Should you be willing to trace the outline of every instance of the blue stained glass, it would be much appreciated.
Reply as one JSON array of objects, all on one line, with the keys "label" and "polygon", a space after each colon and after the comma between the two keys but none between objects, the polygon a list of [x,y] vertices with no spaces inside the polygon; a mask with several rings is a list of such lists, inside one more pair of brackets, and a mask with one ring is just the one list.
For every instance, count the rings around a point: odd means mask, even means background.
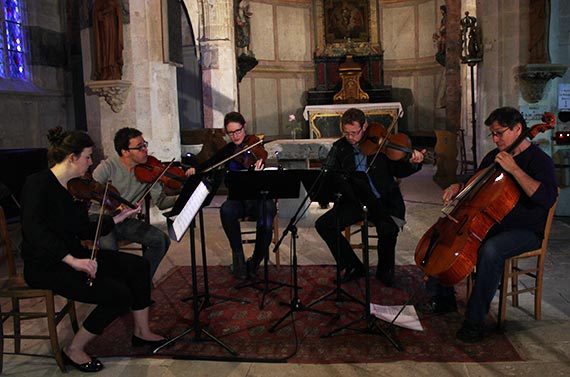
[{"label": "blue stained glass", "polygon": [[18,24],[7,22],[6,25],[6,29],[8,50],[12,50],[22,52],[22,33],[21,26]]},{"label": "blue stained glass", "polygon": [[25,78],[25,73],[23,61],[23,55],[20,53],[9,51],[9,57],[10,75],[12,78],[23,79]]},{"label": "blue stained glass", "polygon": [[5,17],[6,21],[11,21],[21,23],[20,2],[19,0],[5,0]]}]

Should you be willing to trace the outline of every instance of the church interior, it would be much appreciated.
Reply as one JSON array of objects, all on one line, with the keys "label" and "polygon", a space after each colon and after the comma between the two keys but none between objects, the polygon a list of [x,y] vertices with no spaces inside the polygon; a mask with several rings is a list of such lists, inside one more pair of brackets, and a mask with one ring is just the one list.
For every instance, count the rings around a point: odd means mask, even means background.
[{"label": "church interior", "polygon": [[[520,333],[510,340],[522,350],[524,362],[415,363],[411,362],[324,364],[269,364],[246,362],[183,361],[157,357],[109,359],[102,374],[179,375],[194,367],[195,375],[255,376],[270,373],[276,375],[431,375],[525,375],[570,373],[570,296],[567,288],[570,256],[563,243],[568,241],[570,205],[570,3],[563,0],[47,0],[0,0],[0,114],[0,182],[18,196],[26,176],[47,166],[48,129],[85,130],[95,142],[94,164],[114,154],[113,134],[125,126],[142,131],[150,154],[162,161],[174,161],[183,168],[199,165],[229,140],[224,133],[224,114],[238,110],[247,121],[248,132],[262,137],[269,154],[268,165],[289,169],[319,169],[336,139],[341,138],[340,115],[350,107],[362,108],[369,120],[408,136],[414,149],[426,149],[435,159],[426,165],[417,184],[401,182],[409,213],[407,241],[399,241],[398,264],[412,263],[414,244],[437,213],[442,189],[473,174],[481,160],[495,146],[483,121],[497,107],[511,106],[520,110],[529,126],[544,123],[544,113],[555,114],[555,126],[531,140],[554,160],[560,192],[551,239],[556,254],[548,265],[551,275],[544,284],[553,288],[547,297],[557,304],[545,304],[543,326],[526,314],[512,314]],[[60,375],[53,359],[4,354],[3,368],[6,375]],[[316,241],[312,221],[323,210],[316,204],[303,223],[300,245],[310,249],[301,259],[302,264],[333,263],[322,256],[325,246]],[[222,238],[212,243],[210,264],[231,264],[216,210],[206,211],[207,231]],[[188,265],[186,246],[175,246],[157,273],[164,277],[176,265]],[[279,214],[281,231],[295,212],[296,204],[282,203]],[[150,220],[166,230],[163,213],[153,207]],[[49,345],[34,341],[27,351],[49,354]],[[0,248],[0,271],[6,272],[6,253]],[[2,296],[0,314],[10,303]],[[60,338],[65,341],[72,329],[64,329]],[[283,254],[281,264],[288,265],[292,258]],[[5,331],[10,332],[11,322],[2,320]],[[9,224],[13,234],[19,232],[18,224]],[[89,308],[78,308],[81,317]],[[3,342],[2,353],[11,347]]]}]

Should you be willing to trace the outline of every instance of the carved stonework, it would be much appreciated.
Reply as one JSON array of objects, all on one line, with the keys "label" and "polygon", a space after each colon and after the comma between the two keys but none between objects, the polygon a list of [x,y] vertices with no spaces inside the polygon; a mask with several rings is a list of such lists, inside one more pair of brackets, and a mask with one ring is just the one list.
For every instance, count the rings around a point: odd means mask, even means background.
[{"label": "carved stonework", "polygon": [[550,80],[557,77],[562,77],[565,73],[568,66],[555,64],[529,64],[527,65],[518,67],[518,73],[515,75],[518,80],[521,94],[524,100],[529,103],[537,103],[542,99],[547,85]]},{"label": "carved stonework", "polygon": [[87,83],[86,85],[91,91],[99,96],[104,98],[111,108],[113,112],[117,113],[121,111],[130,87],[133,84],[129,81],[123,80],[105,80],[103,81],[92,81]]}]

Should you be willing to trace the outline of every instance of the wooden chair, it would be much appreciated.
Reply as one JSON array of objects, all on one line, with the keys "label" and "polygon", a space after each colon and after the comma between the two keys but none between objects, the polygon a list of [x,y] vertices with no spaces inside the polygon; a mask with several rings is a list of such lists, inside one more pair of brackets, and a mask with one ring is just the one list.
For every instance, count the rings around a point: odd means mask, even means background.
[{"label": "wooden chair", "polygon": [[[0,305],[0,316],[1,320],[0,333],[0,374],[3,367],[4,339],[14,339],[14,354],[21,354],[21,339],[50,339],[52,351],[58,366],[62,372],[67,372],[63,360],[57,332],[57,326],[68,314],[75,333],[79,329],[74,301],[67,299],[65,305],[58,312],[54,298],[55,294],[50,290],[29,288],[17,271],[4,211],[0,206],[0,246],[3,242],[8,268],[8,278],[1,282],[0,298],[10,298],[13,310],[4,312]],[[48,334],[22,334],[21,321],[46,317],[47,321]],[[45,311],[25,311],[20,304],[22,300],[41,299],[45,302]],[[13,318],[13,334],[4,334],[3,325],[9,318]]]},{"label": "wooden chair", "polygon": [[[242,227],[241,236],[242,234],[242,244],[250,244],[255,243],[256,236],[256,232],[255,225],[251,225],[247,224],[246,227]],[[274,245],[278,242],[280,237],[279,232],[279,213],[278,200],[275,200],[277,210],[274,218],[273,237],[272,242]],[[252,217],[247,217],[240,219],[240,223],[256,223],[256,219]],[[275,253],[275,265],[280,268],[280,254],[278,248]]]},{"label": "wooden chair", "polygon": [[[363,221],[359,221],[351,226],[347,226],[344,231],[344,237],[348,240],[350,244],[353,249],[362,249],[363,247],[362,241],[355,243],[351,243],[352,236],[356,235],[362,232]],[[368,224],[369,230],[368,235],[369,243],[368,241],[369,246],[369,250],[377,250],[377,243],[371,243],[369,239],[378,239],[378,235],[376,233],[376,227],[373,223],[369,221]],[[352,231],[352,226],[356,226],[354,227],[358,228]],[[370,233],[370,229],[374,229],[374,233]]]},{"label": "wooden chair", "polygon": [[[518,295],[524,293],[530,293],[534,294],[534,316],[536,320],[541,320],[542,287],[545,257],[552,224],[558,200],[557,200],[549,210],[545,227],[543,240],[540,248],[530,251],[524,253],[506,260],[501,283],[499,289],[498,327],[502,329],[506,316],[506,304],[508,296],[512,296],[512,303],[513,307],[519,307]],[[524,288],[519,288],[519,277],[526,276],[533,279],[531,286]],[[527,267],[519,267],[518,262],[530,258],[536,258],[536,262],[533,266]],[[471,274],[467,280],[467,299],[470,296],[473,284],[474,274]],[[509,279],[511,284],[509,285]]]}]

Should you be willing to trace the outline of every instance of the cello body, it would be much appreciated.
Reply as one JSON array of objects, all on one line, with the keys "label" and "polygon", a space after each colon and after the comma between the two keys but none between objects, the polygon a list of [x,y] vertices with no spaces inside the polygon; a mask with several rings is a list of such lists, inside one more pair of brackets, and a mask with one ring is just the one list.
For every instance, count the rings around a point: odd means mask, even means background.
[{"label": "cello body", "polygon": [[[415,262],[427,275],[438,279],[442,285],[454,285],[467,277],[473,270],[477,263],[479,248],[491,228],[502,221],[505,216],[510,213],[517,203],[521,195],[520,188],[511,177],[496,162],[480,171],[471,178],[464,189],[441,211],[446,215],[439,219],[422,237],[416,246],[415,257]],[[526,130],[504,151],[510,154],[527,136],[531,139],[539,133],[553,128],[555,124],[555,117],[553,113],[545,113],[543,117],[544,124],[537,124]]]},{"label": "cello body", "polygon": [[[467,188],[471,184],[480,185],[479,189],[474,189],[456,206],[449,213],[439,219],[423,236],[416,247],[415,258],[416,264],[423,269],[426,274],[436,278],[444,285],[454,285],[467,277],[472,271],[477,262],[477,252],[482,242],[493,225],[497,224],[514,208],[520,196],[520,192],[514,181],[502,170],[496,171],[483,170],[469,181]],[[476,182],[486,174],[490,174],[489,179],[483,184]]]}]

